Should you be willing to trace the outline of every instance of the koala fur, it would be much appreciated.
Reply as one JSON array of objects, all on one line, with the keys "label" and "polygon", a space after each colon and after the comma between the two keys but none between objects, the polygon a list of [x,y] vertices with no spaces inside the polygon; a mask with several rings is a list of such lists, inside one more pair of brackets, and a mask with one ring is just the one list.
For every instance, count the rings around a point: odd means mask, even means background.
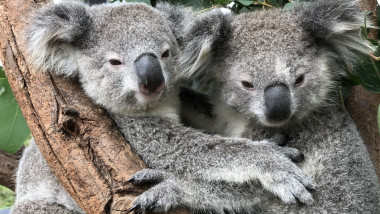
[{"label": "koala fur", "polygon": [[[261,201],[262,213],[380,213],[380,191],[379,182],[368,153],[353,121],[342,106],[339,91],[341,77],[345,76],[344,65],[353,66],[357,60],[357,53],[368,53],[372,47],[360,36],[360,26],[364,26],[364,14],[359,12],[357,1],[334,0],[336,1],[320,1],[304,5],[300,4],[290,10],[269,10],[221,17],[221,13],[216,11],[200,15],[193,25],[188,27],[186,46],[181,61],[183,68],[182,76],[199,78],[203,84],[213,84],[209,98],[204,95],[198,96],[186,88],[181,94],[184,122],[194,127],[227,136],[244,137],[250,139],[265,139],[279,133],[286,134],[290,141],[285,145],[299,149],[306,159],[298,165],[316,181],[317,186],[312,195],[315,200],[314,204],[306,206],[301,204],[290,205],[273,198]],[[197,105],[192,104],[195,96],[198,101]]]},{"label": "koala fur", "polygon": [[[156,211],[168,210],[178,206],[186,207],[195,211],[207,211],[221,213],[225,210],[229,212],[251,210],[255,204],[268,195],[274,194],[287,203],[292,203],[297,199],[306,204],[311,204],[313,199],[307,189],[314,189],[314,182],[292,160],[300,159],[300,153],[295,149],[279,146],[266,140],[256,141],[240,138],[229,138],[216,135],[207,135],[199,131],[182,126],[179,122],[179,85],[176,80],[179,51],[180,46],[186,37],[182,32],[186,23],[191,23],[191,12],[185,9],[178,9],[166,4],[160,4],[157,9],[138,3],[111,5],[107,4],[90,7],[82,3],[67,2],[55,5],[51,4],[39,10],[31,22],[26,35],[30,58],[36,67],[64,76],[78,79],[83,89],[93,102],[104,107],[115,121],[123,134],[134,150],[150,168],[136,173],[129,181],[137,185],[151,181],[159,183],[136,198],[133,210],[144,211],[152,208]],[[18,172],[17,197],[13,213],[25,213],[33,206],[41,213],[51,213],[45,210],[62,209],[69,213],[82,213],[79,207],[72,202],[67,194],[48,169],[35,144],[26,150]],[[31,194],[35,194],[44,183],[48,183],[55,187],[48,197],[23,198],[26,189],[31,189]],[[29,183],[21,180],[26,176],[40,177],[39,181]],[[27,167],[28,159],[33,159],[33,166]],[[41,179],[39,168],[44,169],[45,175]],[[62,194],[59,198],[57,193]]]}]

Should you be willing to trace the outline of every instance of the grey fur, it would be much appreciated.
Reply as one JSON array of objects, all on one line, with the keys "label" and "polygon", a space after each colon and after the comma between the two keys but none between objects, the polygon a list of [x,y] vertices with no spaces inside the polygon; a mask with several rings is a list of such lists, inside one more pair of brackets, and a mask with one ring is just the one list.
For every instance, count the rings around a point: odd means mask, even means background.
[{"label": "grey fur", "polygon": [[10,213],[17,213],[21,214],[32,213],[39,213],[44,214],[51,213],[74,214],[84,213],[82,210],[70,196],[57,179],[50,169],[43,157],[33,139],[32,139],[28,147],[24,151],[18,167],[16,182],[16,199]]},{"label": "grey fur", "polygon": [[[272,10],[243,14],[227,18],[232,21],[224,24],[232,34],[225,37],[223,47],[209,42],[214,33],[218,37],[222,29],[218,28],[214,31],[204,31],[205,35],[190,34],[189,40],[193,39],[185,49],[182,65],[184,65],[183,77],[198,77],[204,82],[212,82],[214,86],[209,100],[202,101],[197,107],[206,107],[208,114],[204,114],[202,109],[194,111],[187,102],[193,103],[185,98],[189,95],[183,95],[183,116],[188,124],[201,129],[205,129],[210,133],[216,133],[231,136],[230,126],[245,125],[245,131],[237,136],[253,139],[265,139],[279,133],[287,135],[290,139],[287,145],[298,149],[304,154],[305,160],[298,165],[314,178],[318,186],[313,194],[315,201],[314,205],[305,206],[301,204],[287,205],[274,198],[262,201],[262,213],[380,213],[380,191],[379,182],[366,149],[353,121],[343,108],[339,97],[340,77],[345,75],[344,64],[351,66],[356,63],[356,51],[367,53],[371,47],[360,35],[360,26],[364,25],[364,14],[359,12],[357,1],[334,0],[336,1],[321,1],[305,6],[299,5],[292,10]],[[264,94],[267,87],[277,84],[284,84],[290,89],[291,105],[291,115],[289,119],[275,123],[268,120],[265,115],[265,105]],[[206,25],[193,25],[193,32],[202,32]],[[194,49],[192,44],[211,47],[211,49]],[[200,54],[204,59],[200,64],[192,65]],[[305,79],[300,84],[295,81],[303,74]],[[254,88],[243,86],[243,81],[250,83]],[[217,11],[213,14],[203,15],[213,17]],[[236,124],[231,124],[231,117]]]},{"label": "grey fur", "polygon": [[[268,190],[288,203],[295,202],[296,198],[309,205],[314,201],[306,188],[314,188],[314,182],[292,162],[291,157],[296,159],[301,155],[297,150],[279,146],[266,140],[260,141],[207,135],[199,131],[182,126],[179,122],[179,112],[178,84],[176,80],[179,46],[177,42],[183,42],[185,37],[181,33],[189,11],[185,9],[175,9],[165,4],[158,7],[161,11],[142,4],[127,4],[94,6],[90,7],[80,3],[71,2],[57,5],[49,5],[41,9],[35,16],[27,33],[28,50],[35,65],[60,75],[71,77],[77,77],[87,95],[96,103],[104,107],[115,120],[124,135],[135,151],[151,169],[137,174],[134,178],[136,184],[143,183],[150,179],[160,183],[139,196],[135,202],[144,210],[152,207],[156,210],[166,210],[178,206],[183,206],[193,210],[212,210],[220,213],[224,210],[232,212],[239,210],[251,210],[262,196],[266,198]],[[159,59],[165,80],[165,88],[155,97],[146,98],[140,93],[134,63],[142,55],[148,55]],[[35,172],[38,177],[38,164],[26,170],[23,163],[19,169],[19,174]],[[36,183],[17,183],[19,189],[23,190]],[[165,58],[160,56],[170,48],[170,56]],[[59,205],[70,210],[68,205],[57,201]],[[243,192],[245,186],[255,187]],[[120,61],[120,65],[115,65],[115,60]],[[57,184],[57,188],[63,188]]]}]

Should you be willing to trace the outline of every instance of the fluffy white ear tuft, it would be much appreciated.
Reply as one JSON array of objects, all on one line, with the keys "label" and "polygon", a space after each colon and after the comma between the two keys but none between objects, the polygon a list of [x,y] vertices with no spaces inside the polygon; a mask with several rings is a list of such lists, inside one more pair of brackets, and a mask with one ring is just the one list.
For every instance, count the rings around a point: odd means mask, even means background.
[{"label": "fluffy white ear tuft", "polygon": [[231,35],[231,27],[230,25],[232,17],[230,13],[226,14],[221,10],[213,10],[202,14],[200,14],[195,17],[193,22],[185,29],[186,35],[184,39],[184,43],[181,57],[180,58],[180,72],[178,78],[183,79],[187,79],[195,77],[199,79],[202,82],[206,82],[214,76],[210,68],[217,48],[225,44],[229,39]]},{"label": "fluffy white ear tuft", "polygon": [[[311,38],[315,39],[318,45],[322,45],[338,54],[338,58],[349,65],[355,63],[357,54],[359,52],[368,54],[367,53],[374,50],[373,48],[367,40],[361,36],[361,27],[365,25],[365,14],[359,11],[359,3],[355,0],[336,0],[332,1],[328,0],[323,0],[315,3],[311,3],[304,6],[297,6],[294,11],[298,14],[300,14],[300,22],[303,29],[308,33]],[[371,24],[368,22],[367,26]]]},{"label": "fluffy white ear tuft", "polygon": [[36,67],[45,71],[51,71],[57,74],[68,76],[73,76],[77,75],[77,70],[76,49],[75,45],[87,32],[91,25],[91,21],[88,12],[88,6],[82,3],[72,2],[65,2],[67,3],[54,4],[50,4],[44,7],[36,13],[30,22],[30,26],[25,33],[28,52],[31,61]]}]

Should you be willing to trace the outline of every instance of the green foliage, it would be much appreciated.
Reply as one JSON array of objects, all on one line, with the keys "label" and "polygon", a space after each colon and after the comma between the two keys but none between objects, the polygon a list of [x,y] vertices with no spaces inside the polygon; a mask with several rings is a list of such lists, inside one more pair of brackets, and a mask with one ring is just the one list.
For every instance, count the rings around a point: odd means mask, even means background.
[{"label": "green foliage", "polygon": [[11,190],[5,187],[0,185],[0,209],[3,209],[11,207],[14,202],[15,198],[15,193]]},{"label": "green foliage", "polygon": [[151,5],[151,1],[149,0],[126,0],[126,2],[137,2],[144,3],[150,5]]},{"label": "green foliage", "polygon": [[30,133],[23,116],[18,105],[16,101],[13,93],[11,89],[2,67],[0,67],[0,122],[0,150],[7,151],[5,152],[13,153],[19,150],[25,141],[29,139]]},{"label": "green foliage", "polygon": [[[368,34],[370,30],[367,26],[363,26],[361,32],[362,36],[369,41],[369,42],[373,47],[375,51],[369,54],[363,54],[359,55],[360,59],[358,66],[355,68],[349,68],[348,71],[349,76],[355,85],[360,85],[369,91],[376,93],[380,93],[380,57],[379,59],[380,53],[380,42],[370,38],[368,38]],[[365,23],[367,16],[364,17]]]}]

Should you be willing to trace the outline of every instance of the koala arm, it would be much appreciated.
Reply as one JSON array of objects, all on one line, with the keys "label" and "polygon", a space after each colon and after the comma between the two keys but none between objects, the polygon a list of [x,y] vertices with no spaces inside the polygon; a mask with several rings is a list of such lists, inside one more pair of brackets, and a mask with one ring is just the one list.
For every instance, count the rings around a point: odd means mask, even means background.
[{"label": "koala arm", "polygon": [[28,146],[25,150],[20,161],[17,173],[16,184],[16,198],[14,206],[12,208],[11,213],[14,214],[36,213],[43,214],[59,213],[68,214],[80,214],[85,212],[77,205],[57,179],[50,169],[40,152],[33,138]]},{"label": "koala arm", "polygon": [[129,211],[135,210],[138,213],[147,210],[152,210],[155,212],[166,212],[177,207],[185,207],[196,213],[234,213],[238,212],[257,213],[260,208],[259,204],[267,195],[265,190],[263,190],[258,182],[252,182],[238,185],[226,182],[207,182],[191,179],[157,170],[149,169],[138,171],[129,181],[136,185],[158,183],[136,198],[133,208]]},{"label": "koala arm", "polygon": [[158,117],[139,116],[133,117],[125,117],[115,116],[114,118],[124,135],[135,151],[149,167],[155,169],[173,173],[177,175],[202,182],[226,182],[230,184],[242,185],[247,182],[258,181],[262,184],[265,189],[280,197],[284,202],[291,203],[297,198],[305,203],[312,203],[312,198],[306,188],[314,188],[314,182],[293,163],[288,157],[295,159],[299,158],[300,154],[297,150],[277,146],[267,141],[256,142],[238,138],[227,138],[216,135],[212,136],[183,126],[177,122],[169,119]]}]

